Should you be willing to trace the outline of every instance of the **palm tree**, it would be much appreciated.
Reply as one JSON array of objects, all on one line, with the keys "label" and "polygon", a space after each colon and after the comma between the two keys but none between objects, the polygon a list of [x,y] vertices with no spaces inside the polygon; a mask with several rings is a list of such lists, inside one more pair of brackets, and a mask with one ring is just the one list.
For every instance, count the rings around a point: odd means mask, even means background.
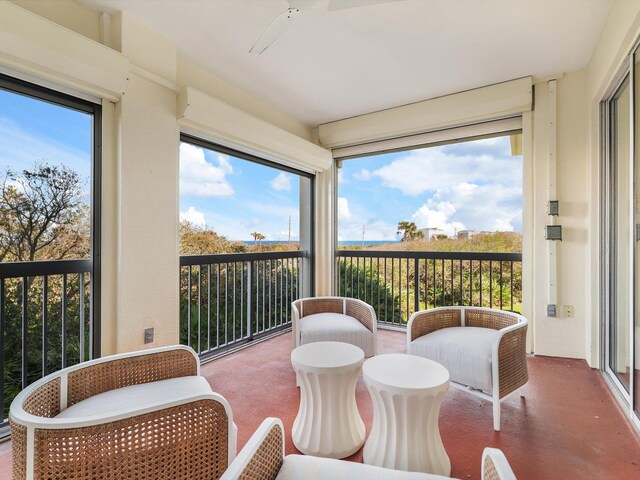
[{"label": "palm tree", "polygon": [[258,247],[259,248],[261,244],[261,241],[265,239],[266,237],[262,234],[256,231],[255,231],[251,233],[251,235],[253,238]]},{"label": "palm tree", "polygon": [[403,233],[402,241],[404,242],[412,240],[419,237],[419,233],[423,232],[418,232],[416,224],[413,222],[406,221],[402,221],[398,223],[397,234]]}]

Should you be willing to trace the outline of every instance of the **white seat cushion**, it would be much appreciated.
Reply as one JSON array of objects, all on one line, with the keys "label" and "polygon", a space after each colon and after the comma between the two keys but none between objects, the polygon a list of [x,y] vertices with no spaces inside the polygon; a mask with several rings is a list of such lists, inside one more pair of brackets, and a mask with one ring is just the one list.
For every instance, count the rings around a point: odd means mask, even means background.
[{"label": "white seat cushion", "polygon": [[437,475],[423,473],[399,471],[347,461],[300,455],[289,455],[285,458],[276,480],[358,480],[366,479],[375,480],[442,480],[450,478]]},{"label": "white seat cushion", "polygon": [[71,406],[60,413],[56,418],[80,418],[92,416],[99,414],[115,414],[129,411],[133,408],[147,408],[162,403],[187,399],[195,395],[211,393],[211,387],[203,376],[187,376],[129,386],[108,391],[88,398]]},{"label": "white seat cushion", "polygon": [[492,345],[499,335],[499,331],[487,328],[471,327],[451,327],[442,329],[420,337],[410,343],[408,353],[424,357],[440,363],[449,370],[451,380],[455,382],[488,392],[492,392]]},{"label": "white seat cushion", "polygon": [[352,344],[361,348],[365,353],[365,357],[371,357],[374,353],[374,345],[375,339],[373,333],[366,328],[363,324],[353,317],[342,314],[334,313],[320,313],[303,317],[299,323],[300,345],[322,341],[338,341]]}]

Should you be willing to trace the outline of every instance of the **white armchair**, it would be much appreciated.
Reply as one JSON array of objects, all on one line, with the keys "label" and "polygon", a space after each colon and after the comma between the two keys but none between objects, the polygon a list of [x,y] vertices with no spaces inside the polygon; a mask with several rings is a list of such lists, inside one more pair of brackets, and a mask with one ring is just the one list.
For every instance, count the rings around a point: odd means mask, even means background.
[{"label": "white armchair", "polygon": [[371,306],[358,299],[341,297],[315,297],[296,300],[292,304],[292,332],[294,348],[307,343],[323,341],[334,341],[350,343],[359,347],[365,352],[365,357],[370,357],[376,354],[377,319],[375,312]]},{"label": "white armchair", "polygon": [[493,402],[494,430],[500,431],[500,402],[523,387],[528,381],[526,350],[527,319],[515,313],[494,309],[475,307],[442,307],[416,312],[410,317],[407,327],[407,353],[424,357],[442,364],[449,370],[452,386],[462,387],[468,392],[487,400]]},{"label": "white armchair", "polygon": [[223,397],[213,392],[207,381],[200,374],[199,359],[192,349],[181,345],[111,356],[75,365],[47,376],[24,389],[13,401],[10,410],[12,437],[14,480],[65,478],[100,480],[118,478],[155,479],[159,478],[212,480],[219,478],[235,457],[237,431],[229,405]]}]

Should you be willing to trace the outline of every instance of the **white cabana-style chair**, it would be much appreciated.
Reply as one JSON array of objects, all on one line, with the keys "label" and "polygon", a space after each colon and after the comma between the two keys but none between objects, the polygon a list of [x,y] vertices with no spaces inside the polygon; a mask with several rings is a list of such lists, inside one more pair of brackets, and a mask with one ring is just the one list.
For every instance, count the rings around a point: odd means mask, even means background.
[{"label": "white cabana-style chair", "polygon": [[223,397],[213,392],[205,378],[200,375],[200,362],[194,351],[186,346],[173,346],[111,356],[75,365],[47,376],[24,389],[13,401],[10,410],[14,480],[77,479],[97,480],[134,478],[139,480],[165,478],[188,480],[218,480],[235,457],[237,431],[229,405]]},{"label": "white cabana-style chair", "polygon": [[407,327],[407,353],[421,356],[440,363],[449,370],[452,386],[462,387],[468,392],[493,402],[494,430],[500,431],[500,402],[523,387],[528,381],[526,349],[527,320],[519,314],[495,309],[475,307],[442,307],[415,312],[410,318]]},{"label": "white cabana-style chair", "polygon": [[294,348],[304,344],[322,341],[335,341],[349,343],[360,347],[365,353],[365,357],[375,356],[377,349],[376,343],[377,321],[375,312],[371,306],[358,299],[342,297],[312,297],[297,300],[292,303],[292,332]]}]

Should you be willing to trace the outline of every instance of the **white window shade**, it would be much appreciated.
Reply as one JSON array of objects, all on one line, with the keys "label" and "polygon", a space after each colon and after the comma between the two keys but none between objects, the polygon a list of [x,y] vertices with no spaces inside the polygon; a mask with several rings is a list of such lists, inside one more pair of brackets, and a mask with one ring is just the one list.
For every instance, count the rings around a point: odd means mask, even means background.
[{"label": "white window shade", "polygon": [[127,88],[129,70],[129,60],[120,53],[14,5],[3,1],[0,5],[0,65],[102,98],[118,101]]},{"label": "white window shade", "polygon": [[[374,142],[333,149],[332,152],[335,159],[342,159],[420,147],[421,146],[443,144],[471,138],[486,137],[512,132],[519,132],[522,128],[522,118],[518,117],[452,128]],[[512,150],[517,151],[517,146],[512,146]]]},{"label": "white window shade", "polygon": [[320,144],[325,147],[335,149],[347,146],[361,145],[393,139],[409,138],[416,135],[435,132],[456,127],[474,125],[498,119],[507,119],[532,110],[533,100],[533,90],[531,76],[502,83],[437,98],[369,114],[320,125],[318,129]]},{"label": "white window shade", "polygon": [[178,100],[178,117],[183,132],[196,136],[288,166],[309,172],[322,172],[332,165],[332,155],[330,151],[260,119],[255,117],[216,98],[203,93],[191,87],[186,87],[180,93]]}]

